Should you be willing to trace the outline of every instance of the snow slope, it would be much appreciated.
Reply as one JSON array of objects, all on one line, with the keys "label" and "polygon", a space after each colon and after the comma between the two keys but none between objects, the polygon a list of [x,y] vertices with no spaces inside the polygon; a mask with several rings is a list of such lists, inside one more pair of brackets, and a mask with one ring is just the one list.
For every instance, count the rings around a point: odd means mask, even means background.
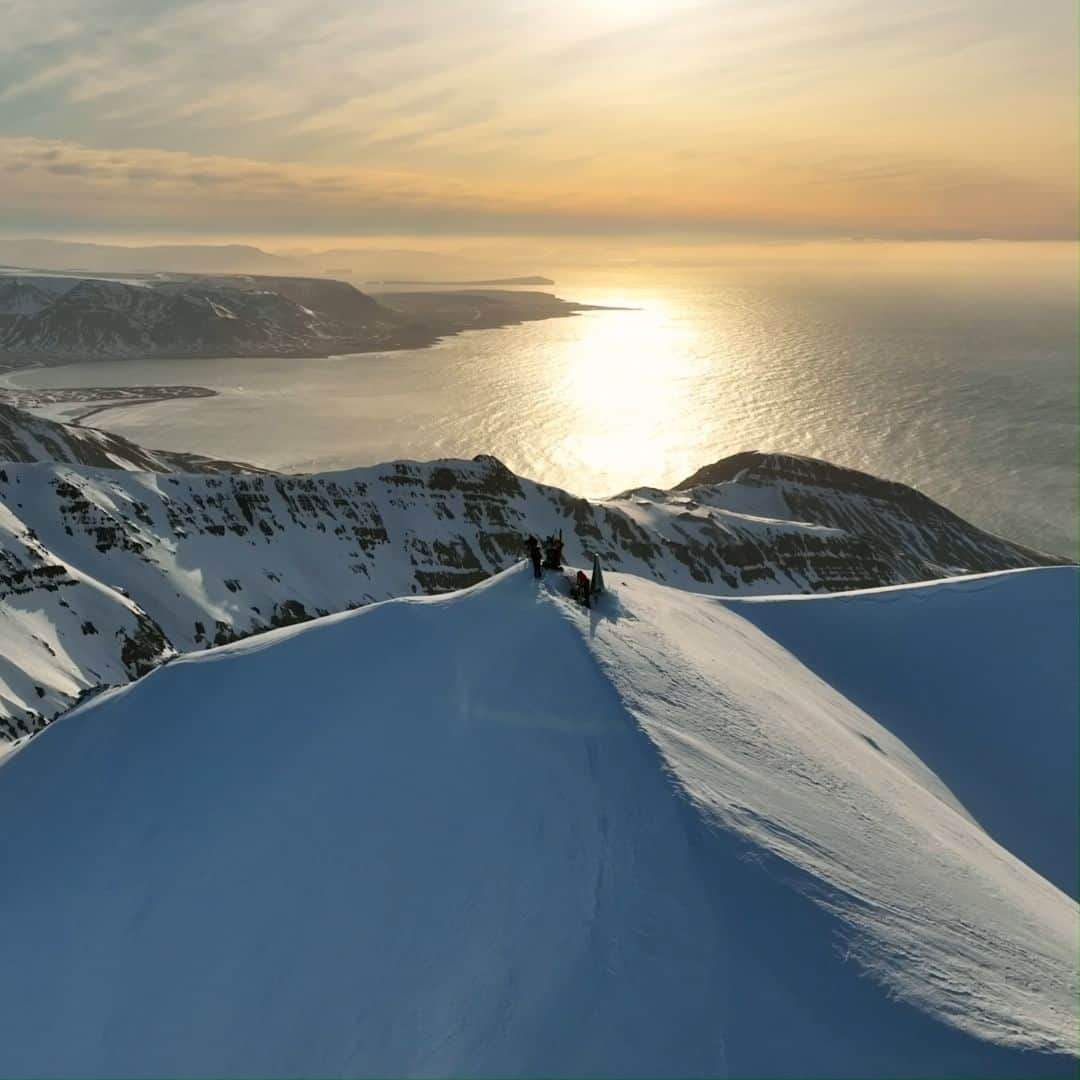
[{"label": "snow slope", "polygon": [[56,558],[5,504],[0,501],[0,715],[17,711],[31,718],[23,729],[41,725],[60,703],[75,701],[103,685],[122,683],[142,675],[175,652],[151,618],[125,593],[80,571],[78,567]]},{"label": "snow slope", "polygon": [[[821,666],[834,675],[834,686],[791,661],[801,653],[785,616],[808,617],[803,597],[762,603],[719,601],[645,587],[633,589],[633,632],[598,635],[596,650],[619,693],[702,811],[829,887],[822,898],[855,933],[849,947],[865,966],[881,975],[896,993],[984,1037],[1006,1037],[1022,1045],[1075,1044],[1077,919],[1074,902],[987,837],[973,805],[993,816],[1007,800],[1018,806],[1011,833],[1016,855],[1039,850],[1059,870],[1075,859],[1077,762],[1075,653],[1076,571],[1063,569],[1001,575],[901,589],[878,590],[871,601],[910,609],[905,664],[862,665],[874,645],[851,646],[865,625],[859,603],[826,609],[839,624],[849,609],[853,617],[841,634],[819,621],[808,638]],[[950,718],[948,712],[992,664],[1016,672],[1017,690],[993,708],[976,694]],[[1006,628],[1020,610],[1026,622],[1046,621],[1052,632],[1020,648]],[[839,685],[872,685],[888,706],[871,714],[841,694]],[[981,777],[984,756],[1002,764],[1030,739],[1042,745],[1008,771]],[[952,635],[961,623],[981,635],[982,653],[953,649]],[[908,729],[888,722],[897,715],[921,721],[920,757],[901,738]],[[946,707],[936,727],[922,714],[936,687]],[[981,735],[992,749],[963,756],[962,743]],[[930,761],[974,799],[962,804]],[[753,626],[764,609],[777,629],[769,637]],[[1025,812],[1022,804],[1044,800],[1050,788],[1049,811]],[[959,602],[963,615],[945,623],[938,614]],[[1044,679],[1046,667],[1061,669],[1061,677]],[[993,801],[988,792],[995,782],[1005,785]]]},{"label": "snow slope", "polygon": [[[928,588],[920,586],[842,594],[831,597],[746,600],[731,608],[799,657],[801,661],[903,739],[949,786],[992,836],[1064,891],[1077,895],[1080,848],[1077,767],[1079,754],[1077,725],[1080,598],[1076,573],[1061,571],[977,576]],[[987,617],[972,619],[973,607]]]},{"label": "snow slope", "polygon": [[[1076,904],[993,840],[929,767],[933,728],[919,758],[890,730],[754,623],[758,616],[806,618],[800,599],[753,606],[692,594],[612,571],[606,598],[591,614],[569,603],[552,576],[538,587],[520,567],[457,594],[386,602],[185,658],[84,705],[11,753],[0,767],[0,820],[20,822],[0,835],[0,918],[6,928],[0,1074],[149,1075],[1072,1075],[1076,1048]],[[969,626],[1001,622],[1020,603],[1052,619],[1076,571],[1049,569],[985,578],[965,596]],[[888,592],[889,602],[911,608],[927,652],[949,647],[919,589]],[[1048,740],[1074,717],[1060,680],[1038,702]],[[954,656],[957,684],[1004,660],[989,633],[986,656]],[[1044,778],[1033,766],[1012,777],[1016,797],[1036,798]],[[901,702],[912,684],[900,667],[881,670],[890,696]],[[858,599],[825,603],[838,626]],[[1022,651],[1007,662],[1024,679],[1032,658]]]}]

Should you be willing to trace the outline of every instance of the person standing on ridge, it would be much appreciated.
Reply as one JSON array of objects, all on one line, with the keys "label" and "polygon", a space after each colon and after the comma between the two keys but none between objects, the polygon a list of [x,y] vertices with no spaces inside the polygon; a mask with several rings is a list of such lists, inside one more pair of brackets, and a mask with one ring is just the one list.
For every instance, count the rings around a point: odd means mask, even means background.
[{"label": "person standing on ridge", "polygon": [[527,548],[529,557],[532,562],[534,577],[538,579],[542,577],[541,560],[541,548],[535,536],[530,535],[527,540]]},{"label": "person standing on ridge", "polygon": [[545,556],[543,564],[545,569],[561,570],[562,566],[563,547],[562,530],[560,529],[558,535],[552,534],[545,539]]}]

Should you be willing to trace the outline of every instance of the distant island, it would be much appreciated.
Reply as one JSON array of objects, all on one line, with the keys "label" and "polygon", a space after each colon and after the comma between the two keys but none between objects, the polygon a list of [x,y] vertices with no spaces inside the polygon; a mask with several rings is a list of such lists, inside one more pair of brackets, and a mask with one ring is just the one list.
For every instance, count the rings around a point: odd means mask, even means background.
[{"label": "distant island", "polygon": [[450,281],[446,280],[406,280],[402,279],[366,281],[366,285],[421,286],[445,286],[462,287],[485,286],[549,286],[555,284],[555,280],[540,276],[525,276],[521,277],[480,280]]}]

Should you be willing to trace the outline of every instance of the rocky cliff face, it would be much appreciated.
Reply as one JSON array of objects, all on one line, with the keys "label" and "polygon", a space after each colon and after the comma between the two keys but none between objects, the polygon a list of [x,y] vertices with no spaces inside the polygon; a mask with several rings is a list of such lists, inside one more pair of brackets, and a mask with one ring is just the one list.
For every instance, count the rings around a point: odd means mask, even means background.
[{"label": "rocky cliff face", "polygon": [[400,595],[433,593],[473,584],[523,557],[523,537],[564,530],[567,562],[584,566],[597,552],[615,583],[620,569],[679,587],[718,594],[819,592],[864,588],[1014,567],[1053,564],[1059,560],[988,535],[910,489],[812,460],[782,455],[740,455],[709,467],[672,491],[644,488],[596,503],[517,476],[490,456],[471,461],[401,462],[337,473],[295,476],[234,472],[173,472],[170,464],[127,454],[107,467],[52,461],[0,463],[0,738],[15,738],[41,726],[87,692],[131,679],[177,652],[205,648],[274,627]]}]

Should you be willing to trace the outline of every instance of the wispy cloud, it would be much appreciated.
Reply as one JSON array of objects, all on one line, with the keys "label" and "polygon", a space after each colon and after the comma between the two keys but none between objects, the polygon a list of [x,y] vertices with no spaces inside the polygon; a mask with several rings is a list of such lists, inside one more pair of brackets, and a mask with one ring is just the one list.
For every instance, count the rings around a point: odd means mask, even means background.
[{"label": "wispy cloud", "polygon": [[656,223],[838,229],[852,231],[1038,235],[1075,229],[1075,13],[1072,0],[1019,5],[1013,0],[915,0],[903,6],[871,0],[467,0],[119,0],[0,0],[0,150],[8,176],[22,179],[3,199],[8,228],[23,214],[45,219],[51,199],[64,199],[65,220],[83,210],[88,224],[123,212],[180,223],[259,215],[366,224],[380,212],[423,229],[442,214],[482,229],[504,220],[573,228]]},{"label": "wispy cloud", "polygon": [[[994,235],[1053,237],[1076,226],[1072,192],[1034,186],[1022,178],[955,167],[946,161],[895,162],[832,154],[827,147],[803,144],[797,168],[744,155],[725,183],[709,177],[715,163],[708,156],[692,161],[695,169],[676,190],[665,184],[664,172],[641,173],[615,189],[570,179],[597,167],[597,158],[587,153],[563,162],[564,179],[533,183],[515,176],[461,179],[404,171],[300,164],[142,148],[104,150],[56,140],[0,137],[0,167],[5,195],[0,227],[10,231],[29,221],[39,227],[57,207],[82,207],[101,226],[186,224],[196,232],[311,232],[319,234],[437,232],[608,233],[614,231],[745,231],[841,234],[857,232],[904,236],[986,236],[986,220],[995,219]],[[1032,208],[1004,223],[998,214],[1004,204]]]}]

